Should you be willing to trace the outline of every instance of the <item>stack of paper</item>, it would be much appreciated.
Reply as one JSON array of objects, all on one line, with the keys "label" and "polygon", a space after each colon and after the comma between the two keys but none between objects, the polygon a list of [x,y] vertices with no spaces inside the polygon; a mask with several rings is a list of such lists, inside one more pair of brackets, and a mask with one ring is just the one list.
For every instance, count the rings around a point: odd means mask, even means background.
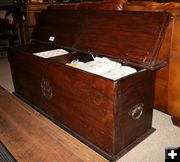
[{"label": "stack of paper", "polygon": [[51,50],[42,52],[34,53],[32,54],[43,58],[48,58],[62,55],[68,54],[69,52],[63,49],[54,49],[56,50]]},{"label": "stack of paper", "polygon": [[79,69],[92,73],[103,76],[104,77],[114,80],[116,80],[123,77],[131,74],[137,72],[137,70],[128,66],[122,66],[121,64],[114,61],[112,61],[107,58],[103,57],[104,58],[96,57],[95,57],[93,61],[88,62],[84,63],[77,60],[75,61],[70,62],[72,63],[67,63],[66,65],[72,66]]},{"label": "stack of paper", "polygon": [[117,63],[112,61],[107,58],[103,57],[104,58],[96,57],[95,56],[94,60],[80,65],[75,67],[92,73],[94,73],[100,75],[103,73],[108,71],[117,67],[121,67],[121,64]]}]

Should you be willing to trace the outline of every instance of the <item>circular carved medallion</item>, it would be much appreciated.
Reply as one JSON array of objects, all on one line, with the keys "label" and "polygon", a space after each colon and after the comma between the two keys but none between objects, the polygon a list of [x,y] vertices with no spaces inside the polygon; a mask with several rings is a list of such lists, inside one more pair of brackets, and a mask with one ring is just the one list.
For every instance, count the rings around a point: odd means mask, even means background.
[{"label": "circular carved medallion", "polygon": [[44,78],[43,78],[41,82],[41,89],[42,93],[46,99],[50,100],[53,96],[53,94],[51,84],[49,80]]}]

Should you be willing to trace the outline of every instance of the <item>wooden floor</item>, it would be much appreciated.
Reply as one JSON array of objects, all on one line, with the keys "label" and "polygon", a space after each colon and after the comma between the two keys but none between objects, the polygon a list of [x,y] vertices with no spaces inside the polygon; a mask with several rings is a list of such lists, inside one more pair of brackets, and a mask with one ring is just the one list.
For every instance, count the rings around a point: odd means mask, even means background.
[{"label": "wooden floor", "polygon": [[33,109],[29,106],[24,103],[14,96],[8,93],[7,91],[0,87],[0,140],[5,144],[8,149],[16,159],[19,162],[80,162],[107,162],[107,160],[70,135]]}]

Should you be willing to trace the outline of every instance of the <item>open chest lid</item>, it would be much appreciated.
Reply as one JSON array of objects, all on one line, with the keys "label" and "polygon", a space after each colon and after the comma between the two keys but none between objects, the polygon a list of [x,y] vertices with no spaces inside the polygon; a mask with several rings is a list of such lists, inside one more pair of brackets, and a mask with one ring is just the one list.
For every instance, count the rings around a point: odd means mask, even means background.
[{"label": "open chest lid", "polygon": [[[164,60],[158,60],[158,55],[167,26],[170,20],[170,16],[168,13],[142,12],[116,11],[81,10],[48,10],[43,12],[39,18],[38,24],[34,31],[33,36],[36,39],[43,41],[49,41],[50,37],[53,36],[55,37],[54,43],[59,45],[63,47],[67,47],[73,50],[83,52],[83,53],[98,54],[116,58],[126,61],[130,65],[132,65],[153,70],[164,66],[165,64]],[[54,15],[54,18],[51,16]]]},{"label": "open chest lid", "polygon": [[81,15],[81,13],[76,11],[77,10],[64,10],[48,9],[43,11],[37,15],[37,22],[32,34],[31,39],[34,40],[46,43],[51,43],[62,46],[63,47],[72,47],[72,45],[77,37],[78,31],[79,31],[81,27],[81,23],[83,18]]},{"label": "open chest lid", "polygon": [[170,20],[170,16],[168,13],[138,12],[114,11],[96,11],[92,12],[90,11],[86,16],[83,23],[83,28],[82,28],[78,38],[74,44],[74,49],[79,49],[83,51],[89,51],[90,53],[105,54],[103,55],[119,58],[132,65],[153,70],[164,66],[165,64],[164,60],[158,60],[158,55],[167,26]]}]

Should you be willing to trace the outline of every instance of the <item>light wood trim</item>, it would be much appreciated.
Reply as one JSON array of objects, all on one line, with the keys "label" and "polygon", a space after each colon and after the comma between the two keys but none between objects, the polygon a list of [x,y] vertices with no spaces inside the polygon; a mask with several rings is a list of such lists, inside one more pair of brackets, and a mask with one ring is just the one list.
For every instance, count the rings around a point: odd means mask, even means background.
[{"label": "light wood trim", "polygon": [[172,2],[166,3],[148,2],[143,2],[143,1],[141,2],[129,2],[124,4],[123,7],[124,10],[135,11],[152,11],[155,12],[153,11],[161,12],[159,11],[165,12],[169,12],[174,15],[180,15],[180,3],[176,3]]}]

